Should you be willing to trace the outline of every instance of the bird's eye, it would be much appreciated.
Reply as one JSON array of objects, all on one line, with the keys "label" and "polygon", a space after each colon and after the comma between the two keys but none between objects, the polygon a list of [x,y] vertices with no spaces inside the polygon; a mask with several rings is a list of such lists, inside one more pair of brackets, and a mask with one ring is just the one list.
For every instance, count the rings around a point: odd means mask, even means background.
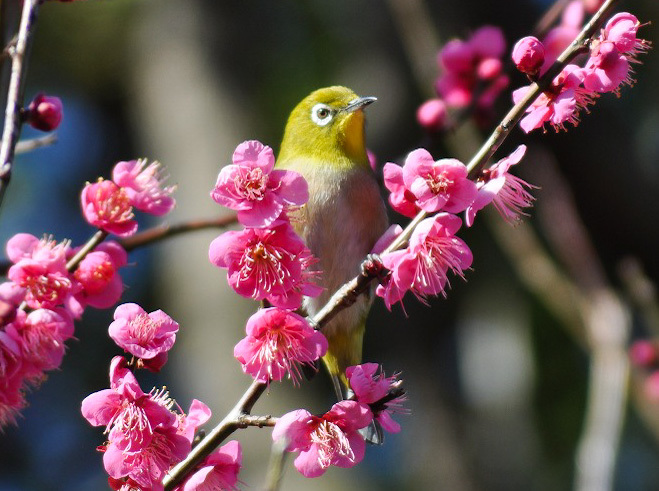
[{"label": "bird's eye", "polygon": [[332,120],[333,116],[333,112],[331,108],[324,104],[320,103],[314,106],[311,111],[311,117],[313,122],[320,126],[324,126],[328,124]]}]

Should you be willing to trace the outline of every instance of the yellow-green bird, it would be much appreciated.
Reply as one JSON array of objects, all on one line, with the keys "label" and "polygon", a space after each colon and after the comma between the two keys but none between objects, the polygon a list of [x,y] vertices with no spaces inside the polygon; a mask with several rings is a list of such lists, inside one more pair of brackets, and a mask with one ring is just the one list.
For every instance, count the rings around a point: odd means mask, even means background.
[{"label": "yellow-green bird", "polygon": [[[318,298],[305,298],[303,308],[308,315],[315,315],[340,286],[360,272],[360,265],[385,230],[388,222],[385,208],[376,179],[369,164],[364,139],[364,108],[376,100],[374,97],[360,97],[347,87],[333,86],[314,91],[295,107],[288,120],[276,164],[276,168],[292,170],[302,174],[309,186],[309,201],[292,218],[293,226],[319,261],[315,268],[321,271],[319,283],[325,290]],[[323,360],[332,378],[337,394],[341,398],[339,380],[348,388],[345,373],[346,368],[360,363],[366,318],[373,298],[372,290],[368,296],[362,295],[355,304],[339,313],[322,330],[329,343],[328,351]]]}]

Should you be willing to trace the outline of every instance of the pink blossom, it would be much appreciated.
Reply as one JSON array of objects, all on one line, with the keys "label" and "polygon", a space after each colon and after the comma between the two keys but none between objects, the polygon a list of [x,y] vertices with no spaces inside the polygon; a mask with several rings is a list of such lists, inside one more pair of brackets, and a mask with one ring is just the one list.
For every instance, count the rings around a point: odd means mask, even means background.
[{"label": "pink blossom", "polygon": [[653,342],[646,340],[638,340],[633,343],[629,351],[630,358],[633,364],[640,367],[648,367],[657,361],[659,355],[659,351]]},{"label": "pink blossom", "polygon": [[[109,308],[118,302],[123,292],[123,282],[117,270],[127,264],[127,254],[121,245],[114,241],[108,241],[100,244],[83,258],[73,274],[74,278],[80,286],[80,291],[74,297],[81,311],[88,305],[100,309]],[[71,255],[75,254],[78,250],[74,250]]]},{"label": "pink blossom", "polygon": [[545,54],[545,50],[543,45],[536,37],[528,36],[518,40],[513,49],[512,58],[518,70],[529,75],[533,76],[537,75],[544,62]]},{"label": "pink blossom", "polygon": [[256,300],[266,299],[278,307],[293,309],[300,307],[303,295],[317,296],[322,290],[309,281],[315,277],[315,273],[308,268],[316,261],[302,240],[294,231],[289,223],[285,222],[268,229],[249,228],[241,231],[228,231],[216,238],[211,244],[209,250],[209,258],[212,263],[221,268],[226,268],[228,281],[234,290],[242,296]]},{"label": "pink blossom", "polygon": [[66,267],[66,256],[69,246],[68,242],[57,243],[51,239],[47,238],[40,240],[29,234],[17,234],[7,242],[7,252],[9,259],[15,264],[8,270],[8,278],[20,287],[25,288],[25,301],[30,308],[52,308],[63,303],[70,294],[74,292],[73,285]]},{"label": "pink blossom", "polygon": [[65,350],[64,342],[73,336],[74,327],[72,317],[63,309],[37,309],[26,315],[22,310],[14,322],[5,327],[5,332],[14,339],[18,345],[23,366],[22,367],[23,376],[40,378],[43,371],[53,370],[60,366]]},{"label": "pink blossom", "polygon": [[346,468],[356,466],[363,458],[366,445],[358,430],[369,425],[374,416],[367,405],[354,401],[345,400],[334,404],[330,410],[322,416],[315,416],[302,409],[292,411],[279,418],[273,430],[272,435],[274,442],[283,439],[289,452],[300,452],[294,462],[296,469],[306,477],[317,477],[323,474],[330,465]]},{"label": "pink blossom", "polygon": [[145,359],[151,359],[163,352],[169,351],[174,344],[179,326],[174,320],[161,310],[148,313],[138,305],[134,303],[126,303],[117,307],[114,313],[114,320],[109,327],[109,335],[120,347],[138,358]]},{"label": "pink blossom", "polygon": [[[106,426],[110,443],[108,447],[116,447],[120,450],[131,453],[138,452],[149,444],[153,435],[154,428],[158,426],[171,426],[176,424],[176,416],[157,397],[143,392],[131,371],[125,367],[126,360],[120,356],[115,356],[111,362],[110,373],[111,387],[94,393],[88,396],[82,401],[81,410],[83,416],[94,426]],[[117,478],[124,476],[112,476]]]},{"label": "pink blossom", "polygon": [[178,434],[174,426],[156,426],[148,443],[136,451],[127,452],[116,445],[109,444],[105,451],[103,460],[106,471],[112,477],[116,479],[127,477],[131,479],[140,486],[151,491],[160,491],[164,489],[162,481],[169,469],[186,457],[190,450],[190,443],[182,436]]},{"label": "pink blossom", "polygon": [[584,86],[589,90],[599,92],[613,92],[618,94],[621,85],[633,85],[634,81],[632,77],[630,63],[637,63],[637,54],[645,52],[649,47],[649,42],[637,38],[637,30],[640,24],[637,18],[631,14],[623,12],[615,15],[608,21],[599,38],[591,43],[590,57],[584,69]]},{"label": "pink blossom", "polygon": [[87,184],[81,194],[81,205],[84,216],[88,223],[105,231],[121,237],[128,237],[137,231],[138,225],[134,218],[132,204],[125,188],[121,188],[113,182],[99,178],[98,182]]},{"label": "pink blossom", "polygon": [[233,156],[233,165],[228,165],[221,170],[211,196],[217,203],[237,211],[239,222],[248,227],[267,227],[273,224],[287,207],[300,206],[308,201],[307,183],[299,173],[287,170],[273,170],[275,159],[271,148],[256,141],[245,141],[237,147]]},{"label": "pink blossom", "polygon": [[447,111],[445,102],[442,99],[436,98],[424,102],[418,109],[416,115],[418,123],[424,128],[429,131],[439,131],[443,129],[446,123]]},{"label": "pink blossom", "polygon": [[[436,90],[448,106],[457,107],[463,107],[472,102],[473,95],[477,87],[484,82],[498,80],[502,70],[501,57],[505,49],[505,40],[502,32],[499,28],[491,26],[483,26],[473,33],[467,41],[453,40],[446,43],[439,55],[439,62],[443,69],[442,75],[436,82]],[[483,109],[493,102],[492,98],[485,100],[476,101]]]},{"label": "pink blossom", "polygon": [[240,444],[237,440],[232,440],[209,455],[200,465],[197,471],[186,481],[182,487],[182,491],[203,491],[232,490],[237,489],[238,476],[242,463],[242,452]]},{"label": "pink blossom", "polygon": [[416,197],[416,206],[428,212],[433,212],[441,210],[456,213],[465,210],[476,196],[476,185],[468,177],[468,172],[466,166],[456,159],[441,159],[435,162],[429,152],[424,149],[417,149],[408,155],[402,170],[405,187]]},{"label": "pink blossom", "polygon": [[[583,70],[575,65],[567,65],[563,70],[554,80],[548,90],[539,95],[526,111],[528,115],[521,120],[520,127],[527,133],[535,129],[543,127],[545,123],[551,124],[556,130],[565,128],[565,123],[569,123],[576,127],[580,110],[593,103],[597,95],[581,87],[584,75]],[[530,87],[523,87],[513,92],[513,99],[515,103],[522,101]]]},{"label": "pink blossom", "polygon": [[466,244],[454,235],[461,226],[461,219],[448,213],[441,213],[420,222],[411,235],[408,248],[382,255],[382,262],[392,273],[376,290],[376,294],[384,299],[388,309],[394,303],[401,300],[407,291],[412,291],[418,298],[423,299],[429,295],[445,294],[445,287],[449,283],[447,274],[449,270],[464,279],[464,271],[470,267],[473,260],[472,253]]},{"label": "pink blossom", "polygon": [[38,93],[30,103],[26,112],[27,123],[34,128],[43,131],[51,131],[57,128],[61,122],[63,113],[62,101],[58,97],[48,96],[43,93]]},{"label": "pink blossom", "polygon": [[326,339],[319,331],[315,331],[304,318],[296,313],[277,308],[267,308],[260,310],[249,318],[246,328],[247,337],[241,340],[234,348],[234,356],[242,365],[245,372],[251,375],[257,380],[264,382],[271,380],[277,381],[288,375],[296,384],[300,377],[299,365],[315,361],[326,353],[328,345]]},{"label": "pink blossom", "polygon": [[135,160],[118,162],[114,167],[112,173],[112,180],[124,190],[132,206],[143,212],[158,216],[164,215],[173,209],[176,201],[171,196],[177,186],[164,186],[167,177],[162,175],[162,168],[160,163],[156,161],[149,164],[146,159]]},{"label": "pink blossom", "polygon": [[574,0],[568,4],[563,13],[560,24],[550,30],[542,40],[545,50],[545,60],[540,72],[542,75],[555,62],[558,57],[570,44],[578,35],[581,29],[584,17],[584,9],[582,0]]},{"label": "pink blossom", "polygon": [[[379,365],[375,363],[367,363],[346,368],[346,376],[349,380],[350,386],[359,402],[367,404],[371,404],[376,403],[388,395],[390,390],[398,387],[400,383],[396,376],[386,377],[380,369]],[[399,396],[383,404],[383,409],[375,412],[375,418],[385,430],[392,433],[396,433],[400,431],[400,425],[392,419],[391,414],[405,412],[400,406],[404,400],[404,396]]]},{"label": "pink blossom", "polygon": [[211,409],[204,403],[196,399],[193,399],[187,414],[179,416],[178,432],[182,435],[192,444],[197,428],[207,422],[211,416]]},{"label": "pink blossom", "polygon": [[389,202],[393,209],[402,215],[409,217],[414,217],[420,210],[416,203],[417,198],[405,185],[403,177],[403,168],[395,163],[386,163],[383,169],[383,174],[385,187],[390,191]]},{"label": "pink blossom", "polygon": [[583,84],[585,88],[591,91],[600,93],[611,92],[617,93],[621,84],[633,85],[633,80],[630,75],[630,67],[629,62],[625,56],[621,54],[612,42],[605,41],[598,44],[595,49],[591,50],[591,55],[584,68],[584,79]]},{"label": "pink blossom", "polygon": [[0,330],[0,428],[16,422],[16,418],[19,412],[26,404],[23,384],[24,376],[20,344],[4,330]]},{"label": "pink blossom", "polygon": [[477,182],[478,192],[475,201],[466,209],[466,226],[472,226],[477,212],[492,202],[503,218],[510,223],[517,223],[520,219],[520,215],[526,214],[521,209],[531,206],[535,198],[527,191],[535,187],[508,172],[511,167],[520,162],[526,151],[526,145],[520,145],[513,153],[497,162],[488,169],[482,172]]},{"label": "pink blossom", "polygon": [[613,42],[617,50],[622,53],[628,54],[634,54],[640,50],[642,51],[648,48],[647,42],[637,38],[637,31],[641,24],[635,16],[626,12],[622,12],[614,15],[606,24],[602,34],[601,39]]}]

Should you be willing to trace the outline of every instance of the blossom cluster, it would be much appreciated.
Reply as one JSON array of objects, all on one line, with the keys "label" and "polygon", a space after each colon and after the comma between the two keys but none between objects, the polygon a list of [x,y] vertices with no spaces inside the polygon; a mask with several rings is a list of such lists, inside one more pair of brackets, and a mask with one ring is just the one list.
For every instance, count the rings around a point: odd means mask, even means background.
[{"label": "blossom cluster", "polygon": [[400,426],[391,417],[391,412],[406,412],[400,407],[404,397],[398,394],[382,403],[401,383],[394,377],[385,377],[383,373],[377,374],[379,367],[374,363],[366,363],[358,366],[349,367],[346,373],[355,396],[355,400],[345,400],[334,404],[330,410],[322,415],[314,415],[303,409],[291,411],[278,419],[273,430],[272,437],[275,442],[282,442],[286,451],[299,453],[294,462],[296,469],[306,477],[317,477],[325,473],[328,467],[332,465],[346,468],[355,466],[363,459],[365,451],[365,439],[360,431],[372,424],[375,418],[384,429],[394,433],[400,431]]},{"label": "blossom cluster", "polygon": [[[520,121],[520,127],[527,133],[535,129],[542,128],[548,123],[555,129],[565,129],[566,122],[576,126],[579,121],[580,111],[589,108],[601,94],[611,92],[619,96],[621,86],[634,84],[632,64],[638,63],[637,56],[649,49],[651,43],[637,37],[637,31],[641,25],[637,18],[629,13],[623,12],[615,15],[608,21],[597,37],[591,40],[588,55],[582,66],[575,64],[568,64],[552,82],[549,88],[538,97],[527,110],[527,115]],[[516,45],[513,51],[513,60],[519,69],[533,78],[544,73],[579,31],[583,16],[583,4],[578,1],[570,4],[566,10],[561,24],[549,32],[543,43],[533,37],[522,38]],[[521,101],[529,90],[528,86],[513,91],[513,99],[515,103]]]},{"label": "blossom cluster", "polygon": [[[193,400],[187,414],[182,411],[164,388],[146,393],[142,390],[133,372],[128,368],[126,358],[116,355],[110,365],[110,388],[101,390],[86,397],[81,406],[82,415],[94,426],[104,426],[108,441],[97,448],[103,453],[103,464],[108,474],[111,488],[117,490],[163,491],[162,480],[169,469],[188,455],[198,427],[208,421],[211,415],[210,409],[201,401]],[[236,441],[231,441],[215,451],[203,461],[198,471],[176,489],[183,491],[208,491],[216,489],[234,489],[242,460],[240,444]]]},{"label": "blossom cluster", "polygon": [[511,154],[480,173],[475,182],[469,179],[467,167],[457,159],[442,159],[435,161],[429,152],[424,149],[417,149],[408,155],[402,167],[394,163],[386,163],[383,169],[385,186],[390,191],[389,202],[394,210],[405,216],[413,217],[420,211],[437,214],[420,222],[413,232],[405,249],[382,254],[383,265],[391,272],[377,288],[376,293],[383,298],[387,307],[401,300],[408,290],[421,299],[431,295],[444,294],[449,281],[447,275],[449,270],[460,277],[464,277],[464,271],[471,266],[473,259],[472,253],[466,243],[455,235],[462,225],[462,220],[455,214],[465,212],[467,227],[472,225],[477,212],[492,203],[506,220],[513,223],[519,220],[524,208],[531,206],[534,199],[529,191],[533,186],[508,172],[510,167],[520,162],[526,150],[526,146],[522,145]]},{"label": "blossom cluster", "polygon": [[[69,241],[57,242],[51,237],[38,238],[28,233],[18,233],[7,242],[6,253],[12,264],[7,273],[8,281],[0,285],[0,427],[13,422],[19,410],[25,406],[25,391],[44,380],[46,372],[59,367],[65,351],[65,342],[73,336],[75,319],[79,319],[87,307],[103,309],[116,305],[123,292],[123,283],[118,271],[127,265],[127,253],[120,244],[114,241],[103,242],[79,259],[71,262],[83,247],[72,247]],[[116,212],[120,203],[157,214],[167,213],[173,206],[172,187],[163,187],[158,164],[146,165],[144,160],[117,163],[113,171],[113,180],[86,185],[81,194],[83,212],[90,222],[108,231],[115,231],[122,235],[137,228],[136,223],[126,226],[124,211]]]},{"label": "blossom cluster", "polygon": [[[202,402],[194,399],[187,413],[183,412],[165,389],[153,389],[147,393],[142,390],[131,368],[145,368],[156,372],[166,363],[168,351],[174,346],[179,324],[161,310],[148,313],[138,304],[128,303],[116,307],[113,320],[108,329],[109,335],[119,347],[132,356],[130,362],[123,356],[115,356],[110,363],[110,387],[91,394],[82,401],[81,412],[91,425],[105,427],[106,442],[98,448],[103,454],[103,465],[109,476],[110,487],[117,490],[162,491],[162,479],[168,471],[189,454],[197,428],[209,420],[212,411]],[[176,489],[180,491],[209,491],[217,489],[235,489],[242,459],[240,443],[233,440],[213,452],[202,462],[195,473]]]},{"label": "blossom cluster", "polygon": [[118,162],[112,170],[112,180],[106,180],[100,177],[96,183],[88,183],[84,188],[81,195],[81,202],[83,214],[88,223],[106,232],[122,237],[133,235],[137,231],[138,225],[134,216],[133,207],[151,215],[161,216],[172,210],[175,205],[175,199],[171,196],[176,186],[166,186],[164,182],[167,176],[163,176],[161,165],[157,162],[148,163],[146,159]]},{"label": "blossom cluster", "polygon": [[472,105],[477,115],[484,115],[490,112],[497,97],[509,85],[509,77],[504,73],[502,60],[506,47],[506,41],[500,28],[493,26],[484,26],[476,30],[467,40],[453,39],[446,43],[438,55],[438,63],[442,72],[434,84],[438,98],[427,101],[418,108],[417,119],[421,126],[434,132],[443,129],[446,123],[447,107],[460,109]]},{"label": "blossom cluster", "polygon": [[227,280],[236,292],[245,297],[268,302],[273,307],[262,310],[253,315],[247,323],[247,336],[235,346],[234,355],[242,365],[244,371],[260,381],[280,380],[287,375],[295,382],[299,380],[299,364],[309,364],[324,355],[327,349],[327,341],[321,333],[315,331],[304,318],[293,312],[300,307],[304,296],[318,296],[322,290],[312,282],[318,273],[310,269],[316,260],[292,226],[289,217],[290,212],[304,205],[308,199],[308,185],[300,174],[289,170],[274,169],[275,158],[271,148],[256,141],[245,141],[238,146],[233,155],[233,163],[221,169],[211,196],[214,201],[237,212],[238,221],[246,228],[239,231],[228,231],[213,240],[209,249],[209,260],[216,266],[227,270]]}]

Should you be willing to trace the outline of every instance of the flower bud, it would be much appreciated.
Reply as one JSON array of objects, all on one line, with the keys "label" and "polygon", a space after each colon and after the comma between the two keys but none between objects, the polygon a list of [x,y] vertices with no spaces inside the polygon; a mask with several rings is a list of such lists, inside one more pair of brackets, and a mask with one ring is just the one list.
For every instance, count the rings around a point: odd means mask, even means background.
[{"label": "flower bud", "polygon": [[536,75],[544,63],[545,51],[543,44],[536,38],[532,36],[528,36],[519,40],[514,46],[512,54],[512,58],[517,68],[522,72],[531,75]]},{"label": "flower bud", "polygon": [[52,131],[58,127],[62,118],[62,104],[59,98],[39,93],[32,101],[29,105],[27,111],[27,122],[33,127],[42,131]]},{"label": "flower bud", "polygon": [[430,131],[439,131],[444,127],[447,113],[446,109],[446,105],[442,99],[436,98],[425,102],[417,109],[417,121],[422,127]]}]

